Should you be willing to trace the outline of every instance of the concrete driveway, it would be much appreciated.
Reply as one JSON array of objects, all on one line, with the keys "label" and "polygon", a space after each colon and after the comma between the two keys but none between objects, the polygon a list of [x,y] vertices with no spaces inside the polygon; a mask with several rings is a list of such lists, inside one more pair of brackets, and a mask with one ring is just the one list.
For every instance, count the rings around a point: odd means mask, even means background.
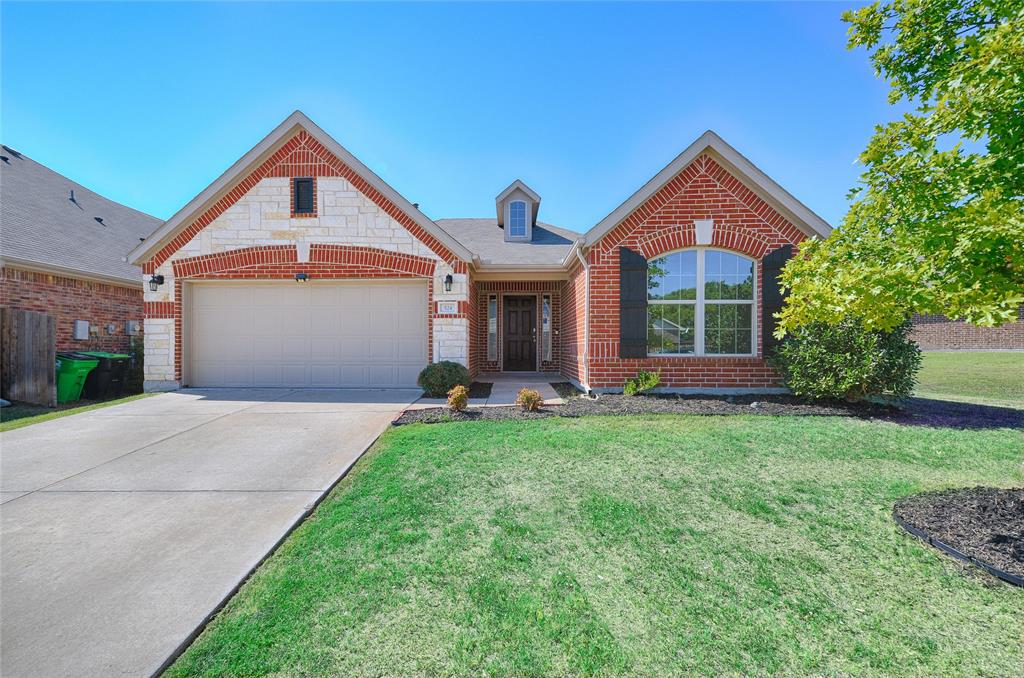
[{"label": "concrete driveway", "polygon": [[357,459],[388,424],[420,392],[263,389],[207,389],[169,393],[0,434],[0,520],[0,600],[0,673],[4,676],[140,676],[154,673]]}]

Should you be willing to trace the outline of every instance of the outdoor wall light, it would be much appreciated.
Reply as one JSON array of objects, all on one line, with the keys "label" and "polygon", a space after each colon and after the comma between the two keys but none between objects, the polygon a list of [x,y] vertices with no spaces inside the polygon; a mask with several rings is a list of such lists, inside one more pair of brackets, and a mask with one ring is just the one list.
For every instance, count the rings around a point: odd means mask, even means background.
[{"label": "outdoor wall light", "polygon": [[158,289],[158,287],[164,283],[164,275],[153,275],[149,281],[149,288],[152,292],[156,292]]},{"label": "outdoor wall light", "polygon": [[295,273],[295,281],[301,283],[307,282],[309,278],[308,274],[303,272]]},{"label": "outdoor wall light", "polygon": [[453,277],[450,273],[444,277],[444,287],[446,292],[451,292],[453,283]]}]

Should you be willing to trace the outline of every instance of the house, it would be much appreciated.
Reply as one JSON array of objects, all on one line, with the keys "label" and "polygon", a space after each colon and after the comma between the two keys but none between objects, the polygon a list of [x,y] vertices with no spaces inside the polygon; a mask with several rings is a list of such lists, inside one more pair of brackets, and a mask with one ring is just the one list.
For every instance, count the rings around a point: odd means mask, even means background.
[{"label": "house", "polygon": [[143,307],[141,269],[126,262],[126,255],[162,221],[107,199],[5,145],[0,152],[0,306],[42,312],[55,316],[56,350],[127,350],[134,336],[141,334]]},{"label": "house", "polygon": [[583,234],[543,222],[541,195],[518,179],[496,195],[493,217],[431,220],[299,111],[294,113],[134,250],[130,261],[142,267],[145,284],[146,387],[151,391],[186,386],[410,387],[428,362],[448,360],[464,363],[474,375],[499,371],[543,372],[593,390],[616,390],[640,369],[660,370],[665,388],[719,392],[776,390],[779,379],[762,358],[771,341],[772,315],[781,302],[775,275],[804,238],[828,236],[829,226],[711,131],[703,135],[608,216]]},{"label": "house", "polygon": [[1024,305],[1018,311],[1018,320],[998,327],[983,327],[974,325],[962,320],[952,319],[942,315],[925,315],[915,314],[912,318],[912,327],[910,336],[923,350],[958,351],[1024,351]]}]

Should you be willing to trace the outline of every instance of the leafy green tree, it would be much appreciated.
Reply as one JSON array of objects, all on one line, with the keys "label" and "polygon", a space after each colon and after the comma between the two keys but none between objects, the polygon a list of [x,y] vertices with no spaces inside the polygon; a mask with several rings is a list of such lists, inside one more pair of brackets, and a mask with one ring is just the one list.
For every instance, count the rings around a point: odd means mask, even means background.
[{"label": "leafy green tree", "polygon": [[890,82],[889,103],[909,102],[914,112],[878,127],[859,160],[866,166],[861,186],[850,193],[853,203],[841,226],[826,240],[806,242],[782,274],[791,294],[781,316],[780,335],[813,322],[836,324],[848,317],[860,317],[866,328],[888,330],[897,327],[911,313],[940,313],[990,327],[1014,320],[1024,299],[1024,2],[1020,0],[894,0],[843,13],[849,28],[848,48],[866,47],[877,74]]}]

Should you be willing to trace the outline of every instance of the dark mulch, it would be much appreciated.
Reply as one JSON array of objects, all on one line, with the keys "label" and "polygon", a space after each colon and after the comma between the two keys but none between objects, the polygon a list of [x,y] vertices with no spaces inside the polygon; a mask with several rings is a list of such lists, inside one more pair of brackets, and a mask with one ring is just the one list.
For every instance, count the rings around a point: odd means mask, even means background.
[{"label": "dark mulch", "polygon": [[893,512],[897,518],[967,555],[1018,577],[1024,577],[1024,488],[1007,489],[977,487],[916,495],[897,502]]},{"label": "dark mulch", "polygon": [[487,398],[490,396],[493,385],[493,383],[487,382],[477,382],[473,381],[469,389],[469,398]]},{"label": "dark mulch", "polygon": [[396,424],[515,419],[533,419],[557,416],[568,417],[600,415],[680,414],[717,415],[748,414],[799,416],[844,416],[891,421],[899,424],[956,428],[1024,428],[1024,410],[914,398],[905,401],[898,406],[875,403],[849,403],[841,401],[809,402],[791,395],[746,395],[724,396],[661,394],[634,396],[607,394],[593,398],[581,395],[570,383],[551,384],[567,404],[560,406],[546,407],[538,412],[525,413],[516,407],[473,408],[461,413],[453,413],[443,409],[414,410],[406,412],[396,420]]}]

